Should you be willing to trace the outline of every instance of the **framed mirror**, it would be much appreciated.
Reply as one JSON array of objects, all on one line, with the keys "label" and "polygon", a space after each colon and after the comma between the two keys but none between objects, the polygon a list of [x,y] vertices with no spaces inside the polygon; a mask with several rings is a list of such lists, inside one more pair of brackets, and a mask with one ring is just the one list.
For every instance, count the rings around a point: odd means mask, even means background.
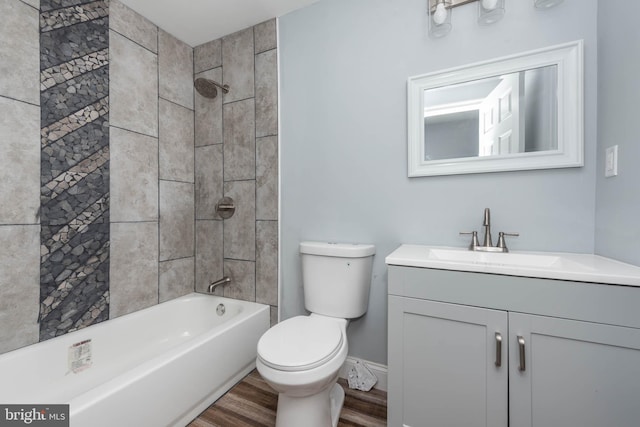
[{"label": "framed mirror", "polygon": [[408,78],[408,177],[571,167],[583,167],[583,42],[577,41],[561,45]]}]

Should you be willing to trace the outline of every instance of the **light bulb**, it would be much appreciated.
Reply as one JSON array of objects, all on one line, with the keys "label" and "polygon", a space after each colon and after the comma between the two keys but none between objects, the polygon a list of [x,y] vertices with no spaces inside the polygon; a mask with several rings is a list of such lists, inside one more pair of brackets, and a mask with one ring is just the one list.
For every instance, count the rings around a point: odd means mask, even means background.
[{"label": "light bulb", "polygon": [[497,0],[482,0],[481,3],[482,3],[482,7],[486,10],[494,10],[498,2]]},{"label": "light bulb", "polygon": [[481,0],[478,4],[478,23],[481,25],[489,25],[501,20],[505,12],[504,9],[504,0]]},{"label": "light bulb", "polygon": [[435,11],[433,14],[433,20],[436,25],[440,25],[444,23],[446,21],[447,17],[447,11],[444,5],[444,3],[438,3],[436,7]]}]

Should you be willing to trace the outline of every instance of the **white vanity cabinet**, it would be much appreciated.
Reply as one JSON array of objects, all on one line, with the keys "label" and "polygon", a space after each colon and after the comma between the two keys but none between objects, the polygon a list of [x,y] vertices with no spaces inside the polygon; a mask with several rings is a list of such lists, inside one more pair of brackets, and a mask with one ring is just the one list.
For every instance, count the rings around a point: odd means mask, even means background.
[{"label": "white vanity cabinet", "polygon": [[437,427],[636,427],[640,426],[640,288],[636,287],[447,270],[389,265],[388,426]]}]

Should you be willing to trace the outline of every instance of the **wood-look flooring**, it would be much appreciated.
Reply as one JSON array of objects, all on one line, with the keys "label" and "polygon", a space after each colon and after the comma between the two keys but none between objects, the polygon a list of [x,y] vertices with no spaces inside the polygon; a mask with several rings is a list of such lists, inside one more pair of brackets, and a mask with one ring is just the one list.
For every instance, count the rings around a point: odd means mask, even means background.
[{"label": "wood-look flooring", "polygon": [[[246,377],[190,423],[187,427],[271,427],[275,426],[277,402],[277,394],[261,377],[255,369]],[[386,427],[387,406],[386,392],[374,389],[368,392],[364,392],[348,388],[346,380],[340,378],[339,383],[345,391],[345,400],[338,424],[339,427]]]}]

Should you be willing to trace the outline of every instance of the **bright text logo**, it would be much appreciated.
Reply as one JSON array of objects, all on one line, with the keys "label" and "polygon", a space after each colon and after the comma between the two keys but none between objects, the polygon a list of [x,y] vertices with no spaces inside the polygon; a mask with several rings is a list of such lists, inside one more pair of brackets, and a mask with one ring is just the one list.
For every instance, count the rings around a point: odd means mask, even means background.
[{"label": "bright text logo", "polygon": [[45,427],[69,427],[69,405],[17,405],[0,405],[0,427],[13,427],[22,426]]}]

